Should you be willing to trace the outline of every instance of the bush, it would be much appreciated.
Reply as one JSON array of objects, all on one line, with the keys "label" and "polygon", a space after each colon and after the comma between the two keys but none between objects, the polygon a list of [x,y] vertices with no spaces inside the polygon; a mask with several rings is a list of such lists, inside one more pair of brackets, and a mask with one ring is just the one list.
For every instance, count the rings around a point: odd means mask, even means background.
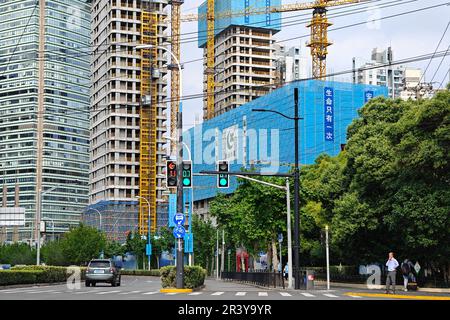
[{"label": "bush", "polygon": [[39,270],[0,270],[0,285],[4,285],[27,284],[31,284],[38,283],[44,272],[45,271]]},{"label": "bush", "polygon": [[[35,283],[46,283],[65,282],[70,275],[67,271],[67,267],[51,266],[15,266],[10,270],[15,271],[41,272],[37,276]],[[81,271],[81,280],[85,280],[85,275],[86,267],[80,267]]]},{"label": "bush", "polygon": [[160,270],[156,269],[152,270],[121,270],[121,274],[123,275],[127,275],[144,276],[160,276]]},{"label": "bush", "polygon": [[[203,285],[206,275],[206,270],[198,266],[184,266],[184,287],[191,289],[199,287]],[[161,280],[163,288],[172,287],[176,287],[176,266],[167,266],[160,269]]]}]

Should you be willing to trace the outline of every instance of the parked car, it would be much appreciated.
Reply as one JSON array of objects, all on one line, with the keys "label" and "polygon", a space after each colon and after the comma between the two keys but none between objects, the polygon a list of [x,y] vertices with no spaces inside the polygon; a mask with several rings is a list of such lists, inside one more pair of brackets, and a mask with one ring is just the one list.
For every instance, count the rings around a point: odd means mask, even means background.
[{"label": "parked car", "polygon": [[87,268],[86,273],[85,284],[87,287],[96,285],[96,283],[111,283],[112,287],[120,286],[121,280],[120,267],[116,266],[113,260],[107,259],[95,259],[91,260]]}]

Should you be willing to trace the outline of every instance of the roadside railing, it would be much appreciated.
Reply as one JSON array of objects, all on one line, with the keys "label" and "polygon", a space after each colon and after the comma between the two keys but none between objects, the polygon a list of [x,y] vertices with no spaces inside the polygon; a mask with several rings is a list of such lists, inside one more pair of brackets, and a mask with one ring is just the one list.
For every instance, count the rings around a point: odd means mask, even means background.
[{"label": "roadside railing", "polygon": [[284,278],[282,273],[278,272],[256,271],[251,272],[222,272],[221,279],[227,281],[233,281],[257,285],[265,287],[271,287],[275,288],[280,287],[285,288]]}]

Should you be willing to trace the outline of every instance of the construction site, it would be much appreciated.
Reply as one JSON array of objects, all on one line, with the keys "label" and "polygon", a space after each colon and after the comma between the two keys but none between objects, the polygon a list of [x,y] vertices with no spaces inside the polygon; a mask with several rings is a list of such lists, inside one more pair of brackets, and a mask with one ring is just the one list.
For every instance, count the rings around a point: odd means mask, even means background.
[{"label": "construction site", "polygon": [[[142,235],[156,232],[160,226],[167,225],[168,194],[175,192],[167,187],[165,179],[165,160],[176,153],[177,115],[181,99],[181,69],[180,56],[184,23],[197,22],[197,44],[203,51],[203,118],[206,122],[267,94],[287,83],[306,77],[305,72],[300,76],[298,69],[300,64],[297,49],[290,54],[283,52],[284,48],[276,45],[274,37],[281,29],[282,14],[287,12],[306,11],[311,13],[309,25],[310,35],[307,45],[311,55],[310,79],[326,82],[328,47],[332,44],[328,37],[328,29],[332,24],[326,15],[329,8],[359,5],[368,1],[360,0],[318,0],[305,3],[283,4],[281,0],[258,1],[254,0],[232,0],[226,1],[208,0],[199,5],[197,13],[182,15],[181,10],[185,1],[92,0],[92,41],[93,45],[91,110],[91,159],[89,205],[85,211],[83,220],[99,226],[99,211],[103,216],[103,228],[111,239],[123,241],[129,231],[136,230]],[[287,73],[296,74],[288,79]],[[288,55],[292,62],[288,67]]]}]

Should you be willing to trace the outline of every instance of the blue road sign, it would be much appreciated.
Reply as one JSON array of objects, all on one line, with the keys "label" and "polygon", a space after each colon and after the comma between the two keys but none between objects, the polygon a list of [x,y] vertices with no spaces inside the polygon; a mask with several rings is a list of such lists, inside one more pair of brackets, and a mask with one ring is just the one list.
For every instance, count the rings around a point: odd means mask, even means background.
[{"label": "blue road sign", "polygon": [[175,238],[180,239],[184,237],[185,233],[186,232],[184,227],[180,225],[178,226],[176,226],[173,231],[173,234]]},{"label": "blue road sign", "polygon": [[193,234],[191,233],[186,233],[184,237],[184,247],[185,253],[193,253]]},{"label": "blue road sign", "polygon": [[175,223],[174,225],[174,217],[176,214],[177,199],[177,195],[175,194],[169,194],[169,227],[173,227],[177,224]]},{"label": "blue road sign", "polygon": [[284,234],[280,233],[278,235],[278,242],[283,242],[283,235]]},{"label": "blue road sign", "polygon": [[185,217],[184,214],[180,213],[178,213],[174,216],[173,220],[174,218],[173,222],[174,220],[175,225],[183,225],[185,221]]},{"label": "blue road sign", "polygon": [[150,244],[146,244],[146,254],[147,256],[151,256],[152,249],[152,245]]}]

